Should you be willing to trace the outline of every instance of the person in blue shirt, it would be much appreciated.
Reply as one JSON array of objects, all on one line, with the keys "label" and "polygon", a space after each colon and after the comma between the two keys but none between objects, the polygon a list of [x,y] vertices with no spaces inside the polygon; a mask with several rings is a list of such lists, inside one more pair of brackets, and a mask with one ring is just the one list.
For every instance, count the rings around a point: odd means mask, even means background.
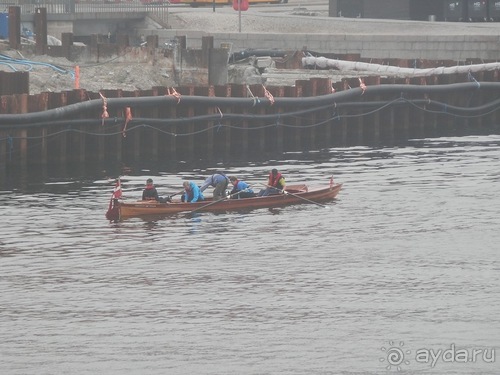
[{"label": "person in blue shirt", "polygon": [[226,197],[226,189],[229,183],[229,180],[227,176],[220,172],[218,172],[207,178],[202,186],[201,185],[200,191],[203,192],[208,186],[212,186],[215,188],[213,192],[213,199],[218,200],[222,199]]},{"label": "person in blue shirt", "polygon": [[181,198],[182,203],[183,202],[188,202],[195,203],[193,202],[203,201],[204,199],[202,192],[201,192],[199,187],[194,183],[189,181],[184,181],[183,184],[184,189],[184,193]]},{"label": "person in blue shirt", "polygon": [[251,188],[249,184],[243,181],[238,180],[236,176],[231,176],[229,179],[233,187],[232,191],[230,193],[232,199],[248,198],[255,197],[256,195]]}]

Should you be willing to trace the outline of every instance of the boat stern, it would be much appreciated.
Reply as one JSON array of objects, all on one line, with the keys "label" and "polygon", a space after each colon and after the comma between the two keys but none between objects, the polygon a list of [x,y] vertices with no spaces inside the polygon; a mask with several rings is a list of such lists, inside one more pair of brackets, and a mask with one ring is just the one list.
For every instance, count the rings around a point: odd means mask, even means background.
[{"label": "boat stern", "polygon": [[108,210],[106,213],[106,218],[111,221],[116,221],[120,220],[120,203],[117,198],[112,198],[109,205]]}]

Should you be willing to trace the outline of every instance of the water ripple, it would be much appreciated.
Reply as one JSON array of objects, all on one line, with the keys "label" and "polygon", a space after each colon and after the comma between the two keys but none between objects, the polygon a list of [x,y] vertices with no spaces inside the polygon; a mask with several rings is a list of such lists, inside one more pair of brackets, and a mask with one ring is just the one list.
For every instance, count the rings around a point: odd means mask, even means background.
[{"label": "water ripple", "polygon": [[[448,349],[453,344],[470,349],[496,347],[500,333],[500,276],[498,211],[500,136],[418,140],[405,147],[377,149],[362,147],[325,150],[320,153],[291,153],[274,163],[286,174],[288,182],[327,182],[331,175],[345,186],[328,210],[311,204],[228,214],[178,215],[110,223],[104,217],[114,180],[98,177],[52,179],[46,182],[26,181],[12,189],[1,188],[2,221],[0,228],[0,260],[2,267],[0,303],[0,362],[4,373],[126,374],[260,374],[264,373],[379,374],[387,371],[381,348],[402,341],[413,353],[420,348]],[[404,372],[424,374],[497,374],[499,365],[482,361],[464,364],[440,362],[435,369],[411,359]],[[183,178],[201,180],[215,165],[194,170],[160,171],[153,176],[162,195],[177,191]],[[227,171],[255,183],[264,180],[270,164],[243,163]],[[147,176],[142,173],[121,178],[126,197],[138,199]]]}]

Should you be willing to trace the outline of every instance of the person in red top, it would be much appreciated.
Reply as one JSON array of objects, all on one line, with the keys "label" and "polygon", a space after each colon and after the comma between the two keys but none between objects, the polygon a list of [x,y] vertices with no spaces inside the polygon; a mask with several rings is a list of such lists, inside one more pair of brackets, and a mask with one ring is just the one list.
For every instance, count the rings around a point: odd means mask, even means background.
[{"label": "person in red top", "polygon": [[157,191],[153,184],[153,181],[150,177],[146,182],[146,186],[143,192],[142,196],[142,200],[152,200],[159,201],[160,199]]},{"label": "person in red top", "polygon": [[285,179],[280,172],[276,169],[272,169],[269,175],[268,181],[266,189],[261,190],[258,194],[258,196],[265,196],[283,193],[285,189],[286,185]]}]

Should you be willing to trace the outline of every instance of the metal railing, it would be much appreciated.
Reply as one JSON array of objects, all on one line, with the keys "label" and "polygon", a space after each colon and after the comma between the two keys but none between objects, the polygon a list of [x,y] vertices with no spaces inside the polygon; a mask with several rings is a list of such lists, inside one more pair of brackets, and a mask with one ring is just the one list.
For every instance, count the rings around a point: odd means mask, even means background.
[{"label": "metal railing", "polygon": [[170,2],[166,0],[154,0],[154,2],[150,0],[89,0],[0,0],[0,12],[8,12],[8,6],[19,6],[21,9],[21,14],[30,14],[35,13],[35,8],[46,8],[48,14],[94,13],[111,12],[124,12],[128,13],[139,12],[145,12],[153,14],[164,20],[167,18]]}]

